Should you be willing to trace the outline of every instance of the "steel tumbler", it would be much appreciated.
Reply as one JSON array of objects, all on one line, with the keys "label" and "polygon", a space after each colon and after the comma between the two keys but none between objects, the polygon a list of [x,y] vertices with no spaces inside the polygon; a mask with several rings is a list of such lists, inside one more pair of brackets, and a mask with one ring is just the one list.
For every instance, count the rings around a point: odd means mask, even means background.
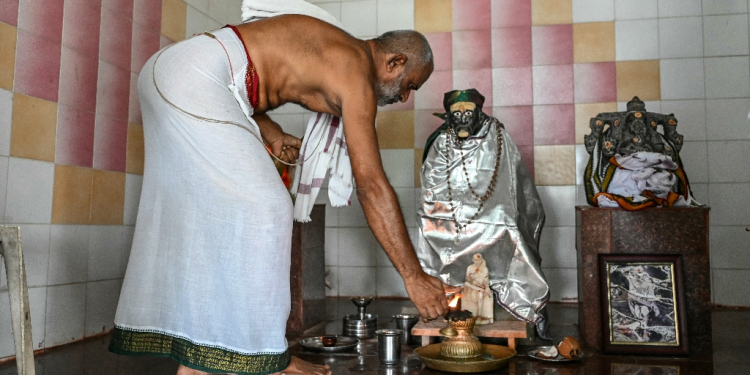
[{"label": "steel tumbler", "polygon": [[378,353],[380,362],[386,364],[397,364],[400,360],[401,344],[400,340],[401,338],[402,330],[396,329],[384,329],[376,331],[378,338]]}]

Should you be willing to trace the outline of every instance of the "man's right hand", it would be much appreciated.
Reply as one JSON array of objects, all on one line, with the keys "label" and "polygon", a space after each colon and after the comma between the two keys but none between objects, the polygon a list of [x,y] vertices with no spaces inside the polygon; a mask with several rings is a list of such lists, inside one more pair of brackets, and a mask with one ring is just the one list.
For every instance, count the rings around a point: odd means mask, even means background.
[{"label": "man's right hand", "polygon": [[404,279],[406,290],[411,300],[417,308],[422,318],[426,322],[435,319],[447,313],[448,309],[448,303],[444,290],[453,288],[438,279],[428,275],[421,271],[414,276],[410,277]]}]

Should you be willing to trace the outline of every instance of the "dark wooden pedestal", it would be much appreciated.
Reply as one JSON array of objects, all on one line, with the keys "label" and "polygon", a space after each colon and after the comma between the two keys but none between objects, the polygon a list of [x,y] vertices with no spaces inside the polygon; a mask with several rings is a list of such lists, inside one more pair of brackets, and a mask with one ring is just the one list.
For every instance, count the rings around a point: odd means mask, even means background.
[{"label": "dark wooden pedestal", "polygon": [[580,337],[586,347],[601,351],[602,347],[601,295],[598,254],[681,254],[683,261],[684,298],[686,309],[689,351],[691,356],[711,354],[712,348],[710,267],[709,258],[709,208],[657,208],[631,212],[616,208],[597,208],[589,206],[577,206],[576,211],[576,241],[578,269],[579,323]]},{"label": "dark wooden pedestal", "polygon": [[300,333],[316,324],[325,321],[325,205],[315,205],[311,214],[312,221],[307,223],[294,223],[292,243],[291,274],[291,310],[287,325],[287,333]]}]

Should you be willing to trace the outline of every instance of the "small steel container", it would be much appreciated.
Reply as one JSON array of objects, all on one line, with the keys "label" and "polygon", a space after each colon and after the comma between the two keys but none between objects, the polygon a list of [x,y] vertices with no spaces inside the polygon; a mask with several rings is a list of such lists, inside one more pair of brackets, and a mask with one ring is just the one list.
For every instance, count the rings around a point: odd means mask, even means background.
[{"label": "small steel container", "polygon": [[378,353],[380,362],[386,364],[396,364],[400,362],[401,343],[400,342],[402,331],[397,329],[384,329],[382,330],[377,330],[376,332],[378,336]]}]

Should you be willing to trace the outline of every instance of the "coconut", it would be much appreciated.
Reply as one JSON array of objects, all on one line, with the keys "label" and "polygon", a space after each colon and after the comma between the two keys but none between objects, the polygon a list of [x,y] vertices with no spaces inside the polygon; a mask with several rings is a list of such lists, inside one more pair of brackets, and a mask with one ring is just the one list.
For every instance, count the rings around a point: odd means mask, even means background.
[{"label": "coconut", "polygon": [[557,358],[558,354],[558,349],[554,346],[550,346],[549,349],[545,350],[539,350],[536,354],[543,358],[552,359]]},{"label": "coconut", "polygon": [[579,357],[581,353],[580,346],[579,342],[575,338],[568,336],[563,339],[557,346],[557,349],[560,355],[567,359],[575,359]]}]

